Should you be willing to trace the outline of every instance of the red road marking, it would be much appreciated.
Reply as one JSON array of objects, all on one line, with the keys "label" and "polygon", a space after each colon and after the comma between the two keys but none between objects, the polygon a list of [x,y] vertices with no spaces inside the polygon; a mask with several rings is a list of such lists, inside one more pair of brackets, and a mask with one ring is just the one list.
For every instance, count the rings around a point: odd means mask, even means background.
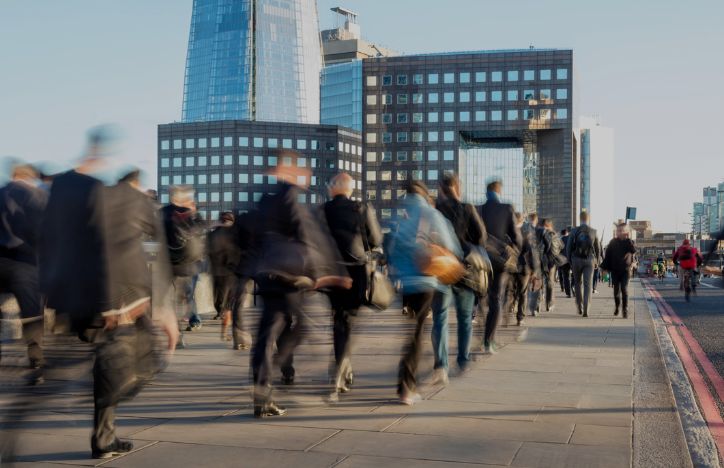
[{"label": "red road marking", "polygon": [[[687,346],[695,342],[699,351],[703,352],[697,342],[669,305],[663,299],[659,293],[645,281],[647,289],[663,312],[662,317],[666,323],[672,323],[672,318],[682,325],[676,328],[682,330],[681,336],[676,330],[669,327],[668,332],[675,346],[697,396],[701,410],[716,444],[720,455],[724,458],[724,423],[715,401]],[[717,378],[720,386],[722,380],[707,357],[703,355]],[[712,379],[707,370],[707,374],[721,398],[723,387],[717,387],[716,381]],[[706,372],[706,368],[700,359],[701,366]],[[699,358],[693,346],[692,348],[695,356]]]}]

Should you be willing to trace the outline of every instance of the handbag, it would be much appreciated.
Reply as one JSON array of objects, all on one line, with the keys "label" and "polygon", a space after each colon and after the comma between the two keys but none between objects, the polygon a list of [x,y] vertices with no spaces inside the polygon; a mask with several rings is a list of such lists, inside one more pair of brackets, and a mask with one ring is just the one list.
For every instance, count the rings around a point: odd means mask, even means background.
[{"label": "handbag", "polygon": [[520,253],[518,249],[508,243],[501,240],[494,236],[490,235],[487,241],[486,248],[494,271],[502,271],[510,273],[516,273],[518,270],[518,260]]},{"label": "handbag", "polygon": [[482,297],[487,294],[489,279],[492,272],[492,267],[490,259],[485,249],[478,245],[470,245],[470,251],[464,260],[466,272],[460,281],[461,285],[473,291],[478,297]]},{"label": "handbag", "polygon": [[464,275],[466,270],[464,266],[452,252],[445,248],[432,242],[426,238],[424,231],[420,229],[421,225],[426,224],[422,218],[423,214],[421,212],[421,219],[418,226],[417,237],[417,261],[420,271],[427,276],[433,276],[442,284],[449,285],[457,283]]},{"label": "handbag", "polygon": [[362,216],[361,209],[359,213],[360,221],[360,234],[365,252],[367,256],[366,264],[367,270],[367,282],[364,300],[365,304],[380,311],[386,310],[390,305],[394,299],[396,293],[393,285],[387,274],[386,270],[381,267],[372,252],[369,245],[369,241],[364,230],[365,222]]}]

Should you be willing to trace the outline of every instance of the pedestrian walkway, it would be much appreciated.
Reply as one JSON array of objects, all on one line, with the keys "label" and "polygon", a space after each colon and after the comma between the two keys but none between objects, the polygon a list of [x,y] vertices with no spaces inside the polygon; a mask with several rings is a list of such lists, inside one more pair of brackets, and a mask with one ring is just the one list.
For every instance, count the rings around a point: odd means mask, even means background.
[{"label": "pedestrian walkway", "polygon": [[[633,394],[636,332],[633,318],[614,317],[610,288],[601,285],[601,294],[595,295],[588,320],[576,315],[573,300],[558,295],[555,310],[526,320],[526,326],[502,328],[498,339],[503,343],[498,355],[477,355],[470,371],[457,377],[451,368],[451,382],[446,388],[429,385],[433,362],[428,332],[421,366],[424,401],[412,407],[399,405],[395,397],[396,372],[401,348],[414,324],[396,309],[380,313],[365,310],[358,316],[353,361],[356,385],[333,406],[325,402],[331,346],[329,313],[319,304],[309,309],[310,333],[296,355],[297,381],[293,387],[278,387],[277,400],[290,409],[287,416],[254,421],[249,390],[249,354],[227,349],[218,339],[218,323],[207,319],[202,330],[187,337],[189,348],[178,351],[170,368],[132,402],[120,405],[117,423],[121,436],[133,438],[136,451],[104,463],[105,467],[219,466],[372,467],[386,466],[413,467],[498,466],[535,467],[629,467],[633,458]],[[49,397],[33,416],[19,443],[20,460],[33,466],[90,465],[88,445],[93,411],[87,393],[81,390]],[[637,284],[632,308],[640,321],[648,314]],[[650,410],[672,415],[670,406]],[[456,346],[451,332],[451,355]],[[480,329],[474,343],[480,345]]]}]

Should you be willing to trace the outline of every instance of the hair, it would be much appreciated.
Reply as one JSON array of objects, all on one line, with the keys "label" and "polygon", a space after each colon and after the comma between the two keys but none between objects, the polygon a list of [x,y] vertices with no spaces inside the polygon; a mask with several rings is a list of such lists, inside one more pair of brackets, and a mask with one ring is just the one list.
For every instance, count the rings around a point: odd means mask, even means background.
[{"label": "hair", "polygon": [[546,226],[552,227],[553,226],[553,222],[551,218],[543,218],[541,221],[541,225]]},{"label": "hair", "polygon": [[329,188],[330,196],[334,197],[340,195],[344,195],[348,197],[353,193],[354,187],[354,180],[348,173],[344,172],[340,172],[331,179],[329,183]]},{"label": "hair", "polygon": [[229,211],[225,211],[220,213],[219,217],[219,221],[224,222],[229,222],[233,223],[235,221],[235,217],[233,213]]},{"label": "hair", "polygon": [[454,173],[445,173],[440,183],[440,189],[442,194],[447,198],[456,199],[460,199],[460,181],[458,176]]},{"label": "hair", "polygon": [[119,182],[123,183],[123,182],[131,184],[131,183],[135,183],[139,182],[141,173],[139,169],[134,169],[122,176],[119,180]]},{"label": "hair", "polygon": [[176,205],[185,203],[193,199],[194,191],[192,186],[188,185],[175,185],[170,187],[169,192],[171,203],[176,204]]},{"label": "hair", "polygon": [[427,199],[429,199],[429,192],[427,186],[422,181],[416,180],[408,180],[405,188],[407,194],[417,194],[422,196]]},{"label": "hair", "polygon": [[589,212],[584,210],[580,214],[580,218],[581,222],[588,222],[590,218],[590,216]]},{"label": "hair", "polygon": [[514,216],[515,218],[515,223],[518,224],[519,224],[523,222],[525,217],[524,216],[523,214],[519,212],[515,212]]},{"label": "hair", "polygon": [[12,166],[12,178],[32,178],[34,179],[39,177],[39,173],[32,165],[28,164],[20,164]]},{"label": "hair", "polygon": [[562,229],[560,232],[561,236],[564,236],[568,234],[568,230],[566,229]]},{"label": "hair", "polygon": [[528,214],[528,220],[531,224],[535,224],[538,219],[538,217],[537,213],[533,212]]},{"label": "hair", "polygon": [[502,184],[503,185],[501,180],[493,180],[487,184],[486,190],[489,192],[496,192],[502,188]]}]

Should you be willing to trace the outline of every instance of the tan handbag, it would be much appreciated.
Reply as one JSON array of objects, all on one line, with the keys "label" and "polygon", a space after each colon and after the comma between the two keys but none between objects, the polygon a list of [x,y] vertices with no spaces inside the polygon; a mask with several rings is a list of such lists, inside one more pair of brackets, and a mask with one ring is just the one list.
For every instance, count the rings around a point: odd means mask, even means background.
[{"label": "tan handbag", "polygon": [[448,285],[458,283],[466,273],[465,267],[452,252],[441,246],[432,242],[428,238],[425,227],[427,223],[420,214],[421,218],[417,232],[418,254],[417,262],[421,272],[425,275],[435,277],[440,283]]}]

